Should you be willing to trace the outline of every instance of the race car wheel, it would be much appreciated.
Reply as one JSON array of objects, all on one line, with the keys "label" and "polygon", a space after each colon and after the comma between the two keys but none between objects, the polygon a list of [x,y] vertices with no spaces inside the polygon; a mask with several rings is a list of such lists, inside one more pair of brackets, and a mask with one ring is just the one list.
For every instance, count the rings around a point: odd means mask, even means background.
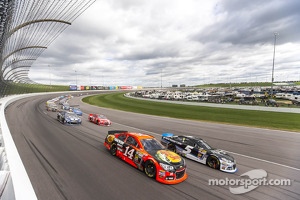
[{"label": "race car wheel", "polygon": [[99,120],[95,123],[98,125],[100,125],[100,121]]},{"label": "race car wheel", "polygon": [[211,156],[207,158],[207,165],[212,168],[216,169],[220,169],[220,163],[218,158],[214,156]]},{"label": "race car wheel", "polygon": [[115,156],[117,151],[117,145],[114,143],[113,143],[110,148],[110,151],[111,155]]},{"label": "race car wheel", "polygon": [[144,168],[145,173],[148,177],[153,178],[155,177],[156,173],[156,168],[154,163],[152,162],[154,161],[149,160],[147,161],[146,162]]}]

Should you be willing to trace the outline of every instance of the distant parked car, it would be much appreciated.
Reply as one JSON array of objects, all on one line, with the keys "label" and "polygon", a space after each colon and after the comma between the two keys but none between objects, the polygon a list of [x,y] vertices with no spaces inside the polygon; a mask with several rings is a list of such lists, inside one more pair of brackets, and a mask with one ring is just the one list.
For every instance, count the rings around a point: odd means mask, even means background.
[{"label": "distant parked car", "polygon": [[268,99],[267,101],[266,99],[265,105],[268,106],[273,106],[274,108],[274,106],[278,107],[279,106],[277,102],[275,101],[277,100],[272,99]]},{"label": "distant parked car", "polygon": [[258,105],[258,102],[255,97],[249,96],[251,97],[244,96],[246,97],[242,97],[239,101],[239,104],[252,105]]}]

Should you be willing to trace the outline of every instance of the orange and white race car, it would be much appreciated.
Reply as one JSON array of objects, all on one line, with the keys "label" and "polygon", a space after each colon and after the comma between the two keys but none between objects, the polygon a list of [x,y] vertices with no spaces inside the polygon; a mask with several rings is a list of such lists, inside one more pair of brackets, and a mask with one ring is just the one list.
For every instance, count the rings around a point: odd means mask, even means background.
[{"label": "orange and white race car", "polygon": [[133,133],[125,131],[111,130],[113,131],[108,131],[104,144],[111,154],[120,158],[134,167],[142,171],[144,171],[147,176],[151,178],[155,178],[159,182],[166,184],[176,184],[181,182],[187,179],[186,168],[185,160],[179,155],[167,149],[157,140],[153,136],[145,134],[137,133]]}]

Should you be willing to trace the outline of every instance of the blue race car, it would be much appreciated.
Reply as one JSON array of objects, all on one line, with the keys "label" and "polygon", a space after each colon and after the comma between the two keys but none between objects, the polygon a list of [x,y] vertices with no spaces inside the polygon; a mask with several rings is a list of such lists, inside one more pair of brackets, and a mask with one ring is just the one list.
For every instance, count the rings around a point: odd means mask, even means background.
[{"label": "blue race car", "polygon": [[70,111],[71,111],[78,115],[78,116],[82,116],[83,113],[82,112],[80,108],[74,107],[70,107]]},{"label": "blue race car", "polygon": [[81,124],[82,122],[81,118],[79,116],[72,112],[65,111],[61,111],[57,113],[57,120],[60,122],[64,124]]}]

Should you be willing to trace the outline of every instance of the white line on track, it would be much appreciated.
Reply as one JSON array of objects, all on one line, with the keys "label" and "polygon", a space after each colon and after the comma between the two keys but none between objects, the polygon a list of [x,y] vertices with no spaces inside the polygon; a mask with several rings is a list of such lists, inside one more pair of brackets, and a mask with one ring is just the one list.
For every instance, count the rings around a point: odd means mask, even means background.
[{"label": "white line on track", "polygon": [[[263,162],[265,162],[271,164],[272,164],[283,167],[295,170],[300,171],[300,169],[298,168],[293,167],[277,163],[270,161],[257,158],[241,154],[239,154],[234,152],[226,151],[229,153],[244,157],[251,159],[256,160]],[[145,132],[152,133],[150,134],[161,136],[161,134],[153,133],[155,132],[147,131],[142,129],[138,129],[138,128],[125,125],[117,123],[114,124],[117,124],[128,127],[129,128],[137,129],[142,131]]]},{"label": "white line on track", "polygon": [[249,156],[248,156],[241,154],[236,153],[228,151],[227,152],[229,153],[244,157],[251,159],[252,159],[268,163],[280,166],[291,169],[295,170],[300,171],[300,169],[298,168],[296,168],[289,166],[277,163],[270,161],[257,158]]}]

